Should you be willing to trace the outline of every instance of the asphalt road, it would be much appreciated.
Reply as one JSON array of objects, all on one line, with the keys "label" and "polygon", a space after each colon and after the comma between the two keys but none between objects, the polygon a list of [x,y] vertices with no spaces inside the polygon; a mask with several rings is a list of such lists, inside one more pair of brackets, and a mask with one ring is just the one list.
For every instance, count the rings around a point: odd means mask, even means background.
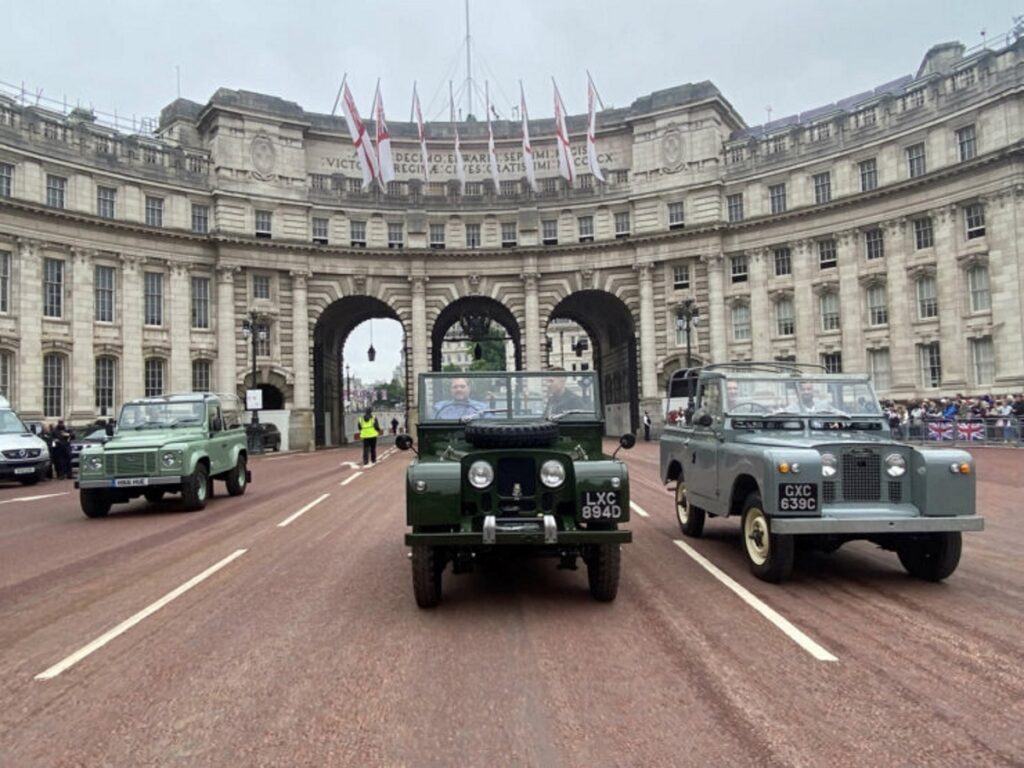
[{"label": "asphalt road", "polygon": [[[979,508],[988,520],[984,533],[966,534],[962,566],[945,584],[923,583],[906,576],[895,556],[861,542],[832,554],[800,557],[792,580],[778,587],[753,579],[742,560],[736,521],[709,520],[704,538],[680,545],[671,496],[657,480],[657,443],[641,443],[624,457],[631,467],[634,543],[624,547],[622,582],[617,602],[602,605],[589,598],[585,570],[559,572],[552,561],[498,563],[469,575],[445,575],[443,603],[435,610],[416,609],[404,544],[404,471],[409,454],[393,453],[359,475],[355,448],[254,459],[254,481],[243,498],[226,497],[222,484],[205,511],[184,513],[178,499],[117,506],[107,519],[86,520],[70,482],[0,486],[0,766],[667,765],[906,765],[1021,765],[1024,755],[1024,533],[1018,526],[1023,452],[978,450]],[[749,592],[743,600],[719,575]]]}]

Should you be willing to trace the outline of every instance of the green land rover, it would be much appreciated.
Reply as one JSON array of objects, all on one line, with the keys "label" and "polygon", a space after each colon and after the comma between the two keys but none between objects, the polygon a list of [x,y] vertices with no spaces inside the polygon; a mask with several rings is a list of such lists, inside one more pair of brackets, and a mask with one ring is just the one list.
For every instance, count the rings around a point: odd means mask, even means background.
[{"label": "green land rover", "polygon": [[[619,527],[630,519],[628,470],[622,462],[603,453],[604,429],[597,376],[593,373],[422,373],[419,378],[418,456],[407,469],[407,523],[412,529],[404,539],[411,548],[414,594],[419,607],[432,607],[440,603],[442,573],[450,562],[454,573],[469,572],[477,558],[498,552],[556,558],[561,568],[575,570],[578,557],[586,563],[591,594],[599,601],[613,601],[617,594],[620,570],[621,544],[631,542],[631,531]],[[412,438],[403,434],[395,441],[403,451],[412,447]],[[634,435],[623,435],[620,446],[633,446]]]}]

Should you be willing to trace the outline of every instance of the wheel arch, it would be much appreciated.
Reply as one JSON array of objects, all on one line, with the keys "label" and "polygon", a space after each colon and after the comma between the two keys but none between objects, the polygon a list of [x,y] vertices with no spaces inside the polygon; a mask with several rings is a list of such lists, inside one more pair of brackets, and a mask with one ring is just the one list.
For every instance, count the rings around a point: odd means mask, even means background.
[{"label": "wheel arch", "polygon": [[742,514],[745,501],[748,496],[752,493],[760,493],[763,501],[763,495],[759,486],[756,480],[752,475],[744,473],[739,475],[734,479],[728,509],[728,513],[730,516]]},{"label": "wheel arch", "polygon": [[682,464],[679,460],[673,459],[669,463],[666,469],[664,478],[666,483],[673,480],[679,481],[684,480],[684,474]]}]

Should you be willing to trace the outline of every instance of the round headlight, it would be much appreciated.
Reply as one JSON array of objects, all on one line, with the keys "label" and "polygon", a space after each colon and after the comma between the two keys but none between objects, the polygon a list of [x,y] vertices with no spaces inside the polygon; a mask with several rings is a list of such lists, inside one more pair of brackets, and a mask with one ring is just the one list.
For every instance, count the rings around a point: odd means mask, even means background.
[{"label": "round headlight", "polygon": [[610,480],[610,484],[611,488],[617,490],[621,488],[621,478],[617,477],[612,477]]},{"label": "round headlight", "polygon": [[468,480],[473,487],[479,489],[483,489],[491,484],[494,478],[494,470],[489,462],[481,460],[473,463],[470,467],[468,473]]},{"label": "round headlight", "polygon": [[87,465],[90,470],[96,471],[101,469],[103,464],[102,457],[97,455],[88,457],[87,461]]},{"label": "round headlight", "polygon": [[561,462],[554,460],[548,460],[542,465],[540,475],[541,481],[547,488],[556,488],[560,486],[564,483],[566,474],[565,469]]},{"label": "round headlight", "polygon": [[886,471],[889,476],[894,477],[901,477],[906,471],[906,462],[903,456],[894,453],[888,455],[885,459]]},{"label": "round headlight", "polygon": [[166,451],[162,453],[161,460],[164,466],[169,468],[174,466],[180,461],[180,453],[175,451]]},{"label": "round headlight", "polygon": [[822,473],[823,477],[828,478],[834,477],[837,473],[837,459],[832,453],[823,453],[821,457],[822,465]]}]

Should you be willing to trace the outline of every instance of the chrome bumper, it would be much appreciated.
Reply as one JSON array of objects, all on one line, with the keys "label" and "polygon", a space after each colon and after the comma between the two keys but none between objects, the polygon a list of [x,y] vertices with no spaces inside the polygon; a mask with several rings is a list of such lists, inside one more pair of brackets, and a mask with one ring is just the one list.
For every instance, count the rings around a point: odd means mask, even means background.
[{"label": "chrome bumper", "polygon": [[914,533],[963,531],[979,531],[984,529],[984,518],[978,515],[969,516],[929,517],[905,517],[879,516],[851,517],[788,518],[772,517],[770,524],[771,532],[781,534],[859,534]]}]

